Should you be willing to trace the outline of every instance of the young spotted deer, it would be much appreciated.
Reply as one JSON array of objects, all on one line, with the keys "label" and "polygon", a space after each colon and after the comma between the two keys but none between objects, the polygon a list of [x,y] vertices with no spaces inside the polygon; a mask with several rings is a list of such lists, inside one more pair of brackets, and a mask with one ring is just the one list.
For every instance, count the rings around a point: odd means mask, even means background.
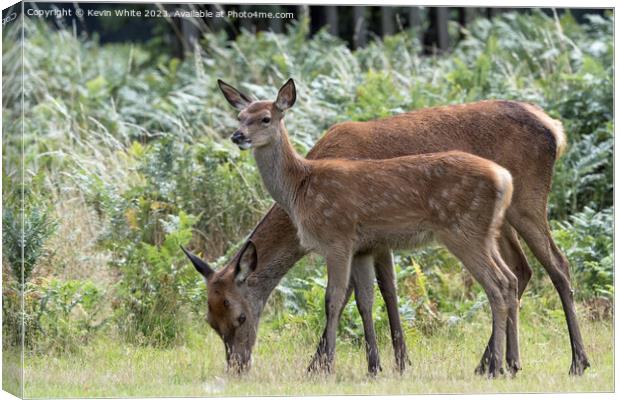
[{"label": "young spotted deer", "polygon": [[321,346],[324,350],[313,362],[312,369],[332,371],[339,312],[345,300],[353,255],[377,248],[411,248],[435,239],[444,244],[464,265],[482,286],[488,296],[493,317],[492,332],[489,348],[488,374],[495,377],[502,371],[503,339],[507,340],[507,366],[513,374],[520,368],[518,345],[518,314],[517,279],[501,259],[496,240],[512,195],[512,178],[508,171],[491,161],[459,151],[410,156],[381,160],[307,160],[298,155],[290,144],[283,119],[285,111],[295,104],[296,92],[293,80],[289,80],[279,91],[276,101],[254,101],[241,97],[235,89],[219,80],[220,87],[230,103],[240,108],[239,119],[241,125],[232,136],[233,142],[243,149],[252,148],[264,185],[274,199],[291,217],[303,248],[319,253],[327,261],[328,281],[325,301],[327,318],[326,331]]}]

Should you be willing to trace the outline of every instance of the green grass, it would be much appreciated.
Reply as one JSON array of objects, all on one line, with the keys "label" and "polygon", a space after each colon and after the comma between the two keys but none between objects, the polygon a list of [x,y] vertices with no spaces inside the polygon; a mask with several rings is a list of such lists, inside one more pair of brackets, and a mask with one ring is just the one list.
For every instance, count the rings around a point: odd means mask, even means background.
[{"label": "green grass", "polygon": [[261,329],[251,372],[243,378],[226,375],[223,344],[210,328],[194,329],[185,346],[166,349],[131,346],[109,337],[99,337],[77,354],[55,356],[43,355],[26,357],[26,397],[207,396],[271,395],[465,393],[546,392],[613,392],[613,326],[611,321],[587,321],[581,312],[582,331],[592,366],[581,378],[569,377],[570,349],[564,321],[555,311],[543,312],[535,309],[531,302],[523,306],[521,326],[521,352],[524,369],[513,379],[504,377],[492,380],[476,376],[473,372],[488,338],[490,326],[487,309],[479,312],[472,321],[442,326],[432,336],[416,335],[412,329],[407,336],[411,365],[402,377],[393,370],[393,356],[385,332],[379,332],[383,370],[375,380],[367,377],[365,356],[361,346],[341,341],[338,345],[335,376],[307,377],[305,369],[314,350],[315,342],[302,339],[309,333],[291,328],[276,333],[265,323]]},{"label": "green grass", "polygon": [[22,397],[21,392],[22,367],[21,360],[21,354],[20,349],[3,347],[2,356],[2,390],[6,391],[19,397]]}]

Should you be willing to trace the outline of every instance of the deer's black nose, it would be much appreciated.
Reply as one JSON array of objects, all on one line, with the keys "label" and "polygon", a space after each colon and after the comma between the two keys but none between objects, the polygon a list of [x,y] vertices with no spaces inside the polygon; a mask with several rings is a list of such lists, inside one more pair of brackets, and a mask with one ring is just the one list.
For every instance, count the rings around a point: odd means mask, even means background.
[{"label": "deer's black nose", "polygon": [[235,131],[231,137],[232,142],[236,144],[241,144],[245,141],[245,137],[243,133],[240,131]]}]

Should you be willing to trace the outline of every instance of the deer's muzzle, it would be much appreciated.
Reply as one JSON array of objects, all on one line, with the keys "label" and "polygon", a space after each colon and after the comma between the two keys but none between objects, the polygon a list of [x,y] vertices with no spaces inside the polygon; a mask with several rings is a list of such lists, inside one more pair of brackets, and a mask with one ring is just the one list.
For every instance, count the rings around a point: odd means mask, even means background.
[{"label": "deer's muzzle", "polygon": [[244,134],[240,131],[235,131],[231,137],[232,142],[238,145],[242,145],[244,143],[248,141],[248,140]]}]

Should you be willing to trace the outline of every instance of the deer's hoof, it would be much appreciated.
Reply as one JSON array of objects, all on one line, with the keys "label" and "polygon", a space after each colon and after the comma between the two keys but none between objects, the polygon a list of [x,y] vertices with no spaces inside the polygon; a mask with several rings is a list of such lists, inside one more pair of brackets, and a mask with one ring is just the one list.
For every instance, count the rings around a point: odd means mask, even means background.
[{"label": "deer's hoof", "polygon": [[493,369],[490,368],[487,375],[487,378],[491,379],[495,379],[503,375],[504,375],[504,370],[503,368]]},{"label": "deer's hoof", "polygon": [[307,369],[307,373],[312,375],[321,374],[330,374],[332,371],[332,365],[323,357],[314,357]]},{"label": "deer's hoof", "polygon": [[369,367],[368,372],[368,376],[372,378],[375,378],[378,374],[378,373],[382,371],[382,367],[379,364]]},{"label": "deer's hoof", "polygon": [[522,368],[519,361],[517,360],[507,360],[507,368],[508,372],[511,377],[515,377],[518,371],[522,369]]},{"label": "deer's hoof", "polygon": [[411,360],[408,359],[410,358],[406,356],[397,360],[396,361],[396,368],[398,371],[398,373],[402,375],[405,370],[406,368],[407,370],[407,366],[411,366]]},{"label": "deer's hoof", "polygon": [[582,355],[578,356],[574,356],[573,359],[570,370],[569,371],[569,375],[574,376],[581,376],[588,367],[590,367],[590,364],[585,355]]},{"label": "deer's hoof", "polygon": [[488,372],[487,364],[483,361],[481,361],[474,371],[476,375],[483,376]]},{"label": "deer's hoof", "polygon": [[496,378],[504,374],[504,369],[503,369],[501,361],[497,360],[498,359],[491,358],[490,362],[489,363],[487,377],[490,378]]},{"label": "deer's hoof", "polygon": [[413,364],[412,363],[407,354],[406,349],[403,353],[402,350],[398,356],[397,354],[396,361],[396,367],[398,372],[402,375],[404,372],[407,366],[411,366]]}]

